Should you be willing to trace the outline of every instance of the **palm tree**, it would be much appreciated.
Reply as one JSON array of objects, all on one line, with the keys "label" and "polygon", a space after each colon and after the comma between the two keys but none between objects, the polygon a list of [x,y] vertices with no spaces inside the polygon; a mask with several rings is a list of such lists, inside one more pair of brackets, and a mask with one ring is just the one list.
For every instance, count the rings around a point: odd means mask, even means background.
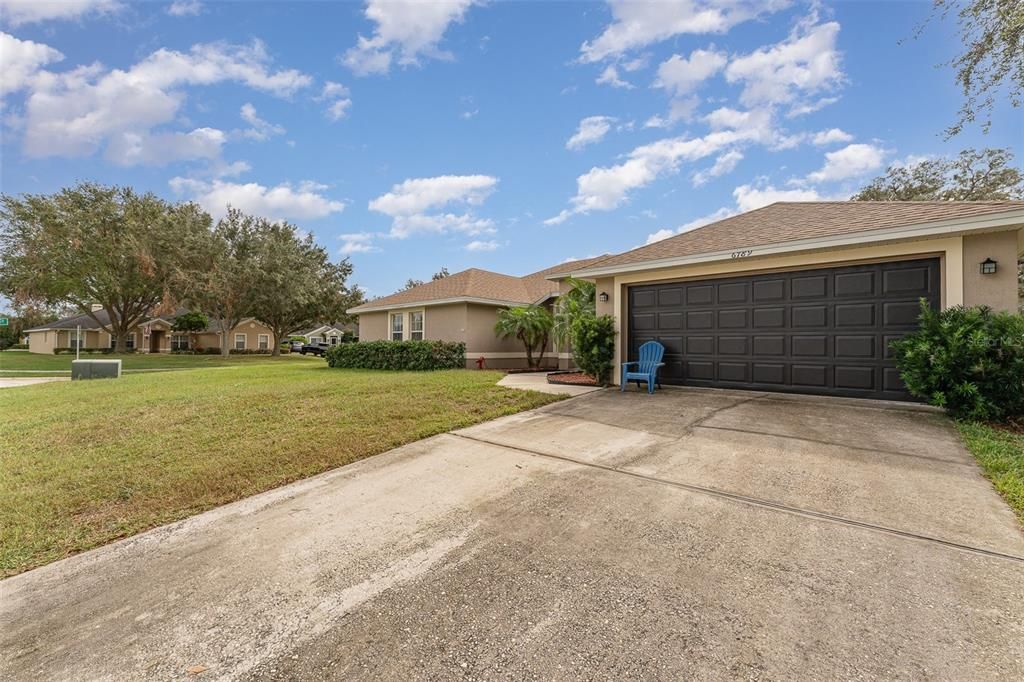
[{"label": "palm tree", "polygon": [[569,277],[566,281],[570,288],[566,293],[559,297],[555,305],[554,316],[553,335],[556,345],[562,348],[570,343],[572,325],[575,320],[585,316],[596,316],[596,284],[590,281],[577,279]]},{"label": "palm tree", "polygon": [[[548,343],[554,322],[551,314],[546,308],[535,305],[531,305],[498,310],[498,320],[495,326],[495,334],[501,338],[517,338],[523,343],[526,351],[528,365],[530,369],[538,368],[543,360],[545,349]],[[535,363],[533,356],[534,351],[539,348],[540,353]]]}]

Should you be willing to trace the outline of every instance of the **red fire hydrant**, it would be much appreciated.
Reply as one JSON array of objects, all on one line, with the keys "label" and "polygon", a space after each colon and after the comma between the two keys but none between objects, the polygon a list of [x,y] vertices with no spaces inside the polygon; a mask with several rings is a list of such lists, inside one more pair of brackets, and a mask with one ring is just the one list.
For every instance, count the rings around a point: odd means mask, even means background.
[{"label": "red fire hydrant", "polygon": [[485,368],[485,356],[481,356],[475,361],[479,370],[481,370]]}]

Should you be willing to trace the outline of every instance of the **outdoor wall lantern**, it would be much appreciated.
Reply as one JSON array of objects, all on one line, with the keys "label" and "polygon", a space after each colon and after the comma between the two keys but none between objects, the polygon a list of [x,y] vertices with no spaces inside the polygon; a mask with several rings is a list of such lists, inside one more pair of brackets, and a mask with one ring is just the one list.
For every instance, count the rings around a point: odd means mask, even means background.
[{"label": "outdoor wall lantern", "polygon": [[600,302],[604,303],[608,302],[609,298],[608,294],[606,292],[602,292],[599,294],[599,298]]},{"label": "outdoor wall lantern", "polygon": [[992,274],[996,273],[997,269],[997,261],[990,258],[985,258],[987,259],[980,264],[980,270],[981,274]]}]

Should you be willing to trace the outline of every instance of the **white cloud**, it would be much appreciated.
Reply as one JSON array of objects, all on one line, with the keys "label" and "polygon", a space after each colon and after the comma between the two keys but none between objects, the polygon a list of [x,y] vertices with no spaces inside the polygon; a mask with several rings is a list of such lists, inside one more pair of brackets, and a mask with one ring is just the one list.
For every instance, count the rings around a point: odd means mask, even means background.
[{"label": "white cloud", "polygon": [[0,70],[0,96],[20,90],[29,86],[41,68],[47,64],[63,60],[64,56],[61,52],[44,44],[28,40],[21,40],[9,34],[0,32],[0,54],[3,64]]},{"label": "white cloud", "polygon": [[811,101],[799,102],[793,105],[786,113],[786,118],[794,118],[811,113],[813,113],[827,106],[835,103],[839,101],[839,97],[824,97]]},{"label": "white cloud", "polygon": [[[30,94],[26,97],[24,151],[30,157],[90,155],[125,133],[143,140],[158,139],[152,128],[174,122],[186,98],[183,88],[187,86],[236,82],[254,89],[285,97],[309,85],[313,79],[294,69],[272,71],[269,67],[269,57],[262,42],[256,41],[249,45],[232,45],[221,43],[195,45],[186,53],[161,48],[127,70],[107,70],[101,65],[82,66],[60,74],[41,71],[33,78]],[[153,159],[153,154],[142,154]]]},{"label": "white cloud", "polygon": [[[834,89],[842,83],[844,77],[840,65],[840,55],[835,46],[840,26],[836,21],[816,25],[816,16],[812,16],[797,24],[786,40],[771,46],[760,48],[747,55],[734,58],[725,69],[727,82],[743,84],[740,102],[749,106],[791,103],[807,95]],[[806,109],[808,105],[798,101],[797,105]]]},{"label": "white cloud", "polygon": [[578,150],[590,144],[598,142],[604,138],[611,128],[616,119],[613,117],[600,115],[587,117],[581,120],[575,133],[566,143],[566,148],[570,150]]},{"label": "white cloud", "polygon": [[858,143],[848,145],[841,149],[826,153],[824,166],[819,170],[808,175],[807,179],[813,182],[835,181],[859,176],[879,168],[883,165],[886,151],[879,147],[869,144]]},{"label": "white cloud", "polygon": [[199,128],[189,132],[165,132],[152,134],[147,132],[122,132],[111,137],[105,151],[106,158],[112,162],[124,166],[147,165],[153,166],[166,164],[178,161],[219,158],[226,136],[221,130],[210,128]]},{"label": "white cloud", "polygon": [[821,131],[813,135],[812,140],[813,144],[819,146],[823,146],[835,143],[851,142],[854,139],[852,135],[838,128],[832,128],[832,129]]},{"label": "white cloud", "polygon": [[738,163],[744,158],[743,153],[738,150],[731,150],[718,156],[711,167],[694,175],[692,182],[694,187],[698,187],[707,183],[710,179],[724,175],[733,171]]},{"label": "white cloud", "polygon": [[620,78],[616,65],[608,65],[595,80],[595,83],[600,85],[605,84],[618,88],[627,89],[632,89],[636,86]]},{"label": "white cloud", "polygon": [[702,216],[681,225],[674,229],[665,228],[649,235],[644,245],[654,243],[692,230],[703,226],[735,215],[738,212],[734,209],[723,207],[708,215]]},{"label": "white cloud", "polygon": [[796,202],[801,201],[820,201],[826,199],[813,188],[807,188],[784,190],[777,189],[770,185],[760,187],[752,185],[743,185],[736,188],[733,192],[739,212],[746,212],[780,201]]},{"label": "white cloud", "polygon": [[347,87],[339,83],[331,81],[326,81],[320,95],[316,97],[316,101],[327,102],[326,116],[333,121],[337,121],[346,116],[349,108],[351,107],[352,101],[349,97],[350,93]]},{"label": "white cloud", "polygon": [[691,52],[690,57],[686,58],[676,54],[659,65],[654,86],[668,90],[675,97],[680,97],[691,92],[705,80],[722,70],[727,62],[727,57],[724,53],[715,51],[698,49]]},{"label": "white cloud", "polygon": [[367,253],[381,250],[372,243],[377,235],[373,233],[363,232],[358,233],[353,233],[341,234],[338,238],[342,241],[342,245],[338,251],[342,254],[347,255],[355,253]]},{"label": "white cloud", "polygon": [[285,133],[286,129],[280,125],[272,124],[258,116],[255,107],[250,103],[245,103],[241,108],[240,115],[244,121],[250,124],[250,128],[243,131],[244,136],[257,141],[263,141],[272,136],[280,135]]},{"label": "white cloud", "polygon": [[169,15],[178,17],[189,16],[197,16],[203,12],[203,4],[198,0],[174,0],[166,11]]},{"label": "white cloud", "polygon": [[367,0],[365,14],[368,19],[376,23],[375,33],[369,38],[359,35],[355,46],[345,52],[342,62],[358,75],[387,73],[396,57],[399,66],[418,65],[421,57],[449,59],[451,55],[440,50],[438,46],[450,24],[461,22],[470,6],[477,0],[434,0],[427,2],[412,0]]},{"label": "white cloud", "polygon": [[698,97],[695,96],[671,100],[669,111],[666,116],[656,115],[650,117],[644,124],[644,128],[669,128],[681,120],[690,120],[700,102]]},{"label": "white cloud", "polygon": [[502,246],[498,241],[490,240],[485,241],[475,240],[466,244],[464,248],[468,251],[475,252],[490,252],[498,249]]},{"label": "white cloud", "polygon": [[78,19],[91,14],[104,14],[116,12],[121,9],[122,3],[116,0],[0,0],[0,11],[6,22],[15,27],[26,24],[52,20],[65,20]]},{"label": "white cloud", "polygon": [[789,0],[664,0],[653,2],[636,2],[629,0],[608,0],[613,19],[601,35],[581,46],[581,61],[596,62],[682,34],[726,33],[733,26],[762,14],[776,11],[789,4]]},{"label": "white cloud", "polygon": [[321,218],[342,211],[345,207],[343,202],[329,199],[322,194],[323,185],[308,181],[295,186],[285,182],[270,188],[256,183],[233,183],[216,179],[210,182],[176,176],[168,183],[176,193],[183,194],[194,200],[216,218],[224,216],[228,205],[248,213],[266,217],[273,220],[296,220]]},{"label": "white cloud", "polygon": [[719,130],[697,138],[678,137],[663,139],[634,149],[623,162],[609,167],[596,167],[577,178],[577,193],[570,201],[572,208],[546,220],[545,224],[552,225],[564,222],[570,215],[612,210],[627,201],[631,192],[650,183],[661,175],[676,172],[682,162],[699,160],[735,144],[756,139],[761,133],[756,129],[742,130]]},{"label": "white cloud", "polygon": [[485,175],[447,176],[410,179],[393,186],[390,191],[372,200],[369,204],[368,209],[392,217],[390,237],[405,238],[416,233],[439,233],[456,232],[474,235],[495,232],[493,221],[475,217],[470,210],[462,214],[434,212],[451,205],[479,206],[493,192],[498,182],[497,178]]}]

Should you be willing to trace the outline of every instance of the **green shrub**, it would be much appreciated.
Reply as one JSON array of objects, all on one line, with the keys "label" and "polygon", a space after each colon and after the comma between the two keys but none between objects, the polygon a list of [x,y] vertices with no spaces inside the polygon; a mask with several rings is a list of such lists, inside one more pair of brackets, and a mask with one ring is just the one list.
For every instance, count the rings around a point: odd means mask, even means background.
[{"label": "green shrub", "polygon": [[325,354],[329,367],[389,370],[413,370],[417,371],[461,368],[465,367],[465,344],[439,341],[373,341],[371,342],[345,343],[333,346],[327,350]]},{"label": "green shrub", "polygon": [[1024,315],[993,312],[990,308],[957,306],[941,311],[934,311],[923,301],[919,330],[891,344],[901,376],[912,394],[947,410],[953,417],[977,420],[999,420],[1024,415]]},{"label": "green shrub", "polygon": [[[114,353],[114,349],[108,348],[82,348],[79,353],[83,355],[109,354]],[[64,354],[76,354],[76,349],[73,347],[55,347],[53,350],[53,354],[57,355]],[[135,352],[132,350],[128,350],[125,352]]]},{"label": "green shrub", "polygon": [[580,369],[601,384],[606,384],[614,363],[616,327],[614,318],[609,315],[596,316],[592,315],[580,315],[573,320],[570,332],[570,338],[575,362]]}]

